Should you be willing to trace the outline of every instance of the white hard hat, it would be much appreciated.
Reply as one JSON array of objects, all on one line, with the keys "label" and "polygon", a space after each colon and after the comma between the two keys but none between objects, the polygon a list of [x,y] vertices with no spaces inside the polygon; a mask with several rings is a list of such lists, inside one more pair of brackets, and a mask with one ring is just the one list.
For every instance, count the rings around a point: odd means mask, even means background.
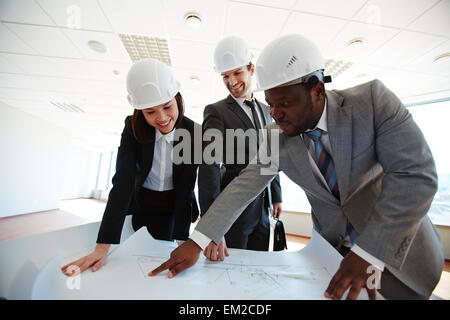
[{"label": "white hard hat", "polygon": [[245,41],[238,37],[234,36],[230,36],[225,38],[220,41],[216,47],[214,54],[214,70],[219,73],[235,69],[249,64],[254,56],[250,51]]},{"label": "white hard hat", "polygon": [[168,66],[159,60],[148,58],[139,61],[133,64],[128,73],[127,80],[128,102],[136,109],[141,110],[163,104],[171,100],[179,92],[180,84],[174,77],[172,72]]},{"label": "white hard hat", "polygon": [[325,62],[318,48],[313,42],[301,35],[292,34],[280,37],[272,41],[264,48],[257,61],[255,72],[257,87],[256,91],[267,90],[279,86],[304,82],[303,77],[307,77],[312,74],[316,75],[320,81],[327,82],[331,81],[331,77],[323,77],[323,71],[325,67]]}]

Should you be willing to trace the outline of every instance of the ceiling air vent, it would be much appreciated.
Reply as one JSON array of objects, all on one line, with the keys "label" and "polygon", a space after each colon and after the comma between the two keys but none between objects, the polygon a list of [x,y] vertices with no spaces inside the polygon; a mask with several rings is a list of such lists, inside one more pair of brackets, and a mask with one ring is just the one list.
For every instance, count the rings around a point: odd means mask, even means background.
[{"label": "ceiling air vent", "polygon": [[166,39],[136,35],[119,34],[120,38],[133,63],[143,59],[148,58],[153,58],[161,61],[170,66],[171,66],[171,62],[168,44]]},{"label": "ceiling air vent", "polygon": [[51,104],[56,107],[62,111],[67,112],[81,113],[85,113],[85,111],[79,107],[71,103],[56,102],[50,101]]}]

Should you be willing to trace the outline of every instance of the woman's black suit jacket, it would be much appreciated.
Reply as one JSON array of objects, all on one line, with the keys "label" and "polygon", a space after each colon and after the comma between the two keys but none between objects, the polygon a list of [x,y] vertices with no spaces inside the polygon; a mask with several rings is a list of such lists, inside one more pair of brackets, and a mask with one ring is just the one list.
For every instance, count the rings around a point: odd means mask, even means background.
[{"label": "woman's black suit jacket", "polygon": [[[125,216],[129,214],[141,214],[138,208],[137,197],[139,191],[151,170],[154,150],[154,142],[146,143],[139,143],[133,136],[131,125],[131,115],[125,119],[125,125],[118,150],[116,165],[116,172],[112,180],[113,187],[110,192],[98,235],[97,243],[106,243],[115,244],[120,243],[120,238]],[[173,184],[175,195],[174,220],[172,231],[172,239],[184,240],[188,238],[190,225],[198,218],[199,212],[194,191],[198,166],[192,161],[188,164],[173,165]],[[195,126],[202,127],[184,116],[178,127],[189,131],[192,138],[191,155],[193,155],[194,130]],[[149,126],[149,130],[156,130]],[[179,142],[174,141],[174,146]]]}]

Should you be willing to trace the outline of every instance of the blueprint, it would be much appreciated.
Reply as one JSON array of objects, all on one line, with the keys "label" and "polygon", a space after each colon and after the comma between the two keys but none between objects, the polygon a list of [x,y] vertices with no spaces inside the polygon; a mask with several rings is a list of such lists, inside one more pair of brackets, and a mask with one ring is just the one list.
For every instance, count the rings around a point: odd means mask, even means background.
[{"label": "blueprint", "polygon": [[[198,263],[171,279],[167,278],[167,271],[151,278],[147,274],[168,259],[172,250],[176,247],[176,243],[154,240],[143,227],[131,236],[113,252],[108,257],[106,265],[96,272],[88,270],[73,277],[65,277],[60,271],[64,254],[57,255],[42,268],[34,283],[31,298],[36,299],[201,299],[238,300],[307,299],[325,299],[323,295],[342,258],[320,235],[314,232],[311,241],[304,249],[294,252],[264,252],[235,249],[229,249],[230,255],[223,261],[209,261],[201,254]],[[367,299],[367,294],[362,291],[360,298]]]}]

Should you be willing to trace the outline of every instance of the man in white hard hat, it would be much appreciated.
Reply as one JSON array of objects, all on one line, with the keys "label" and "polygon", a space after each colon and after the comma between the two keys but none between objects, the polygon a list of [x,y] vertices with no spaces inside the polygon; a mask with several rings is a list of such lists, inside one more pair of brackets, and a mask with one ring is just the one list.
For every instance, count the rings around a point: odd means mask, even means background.
[{"label": "man in white hard hat", "polygon": [[[375,80],[349,89],[328,91],[323,87],[327,78],[323,76],[324,61],[317,47],[308,39],[299,35],[287,35],[272,41],[263,51],[257,63],[257,80],[259,88],[265,91],[265,96],[276,124],[267,126],[268,131],[280,129],[278,167],[305,191],[312,208],[313,227],[344,256],[338,271],[332,278],[324,294],[326,298],[341,299],[348,288],[347,299],[355,299],[364,287],[372,300],[376,297],[376,288],[387,299],[428,299],[440,278],[444,262],[443,250],[438,233],[426,214],[437,189],[437,179],[434,160],[422,133],[401,101],[379,81]],[[270,180],[271,175],[261,174],[262,164],[250,164],[212,206],[194,230],[217,243],[228,225],[218,226],[216,221],[226,216],[230,224],[239,214],[239,208]],[[169,268],[171,277],[197,261],[202,244],[190,240],[172,254],[172,258],[153,273]],[[373,270],[378,270],[382,280],[377,283],[373,281]],[[238,193],[240,201],[235,201]]]},{"label": "man in white hard hat", "polygon": [[[245,41],[239,37],[231,36],[221,40],[216,47],[214,54],[214,67],[216,72],[220,73],[223,81],[230,94],[224,99],[204,107],[203,133],[211,129],[219,130],[223,138],[223,156],[220,163],[200,166],[199,175],[199,200],[201,212],[205,213],[223,189],[245,168],[256,153],[258,142],[255,135],[248,135],[256,139],[245,144],[237,143],[239,135],[248,130],[259,131],[267,124],[272,122],[268,107],[254,98],[252,91],[252,79],[255,67],[251,62],[253,57]],[[269,246],[270,225],[268,211],[272,208],[273,216],[278,218],[281,213],[281,190],[278,175],[270,185],[249,204],[225,235],[226,245],[233,248],[267,251]],[[213,244],[205,249],[205,255],[215,261],[219,253],[219,259],[223,259],[223,248],[217,249]],[[225,133],[230,130],[238,136],[230,136]],[[203,147],[207,148],[208,143]]]}]

